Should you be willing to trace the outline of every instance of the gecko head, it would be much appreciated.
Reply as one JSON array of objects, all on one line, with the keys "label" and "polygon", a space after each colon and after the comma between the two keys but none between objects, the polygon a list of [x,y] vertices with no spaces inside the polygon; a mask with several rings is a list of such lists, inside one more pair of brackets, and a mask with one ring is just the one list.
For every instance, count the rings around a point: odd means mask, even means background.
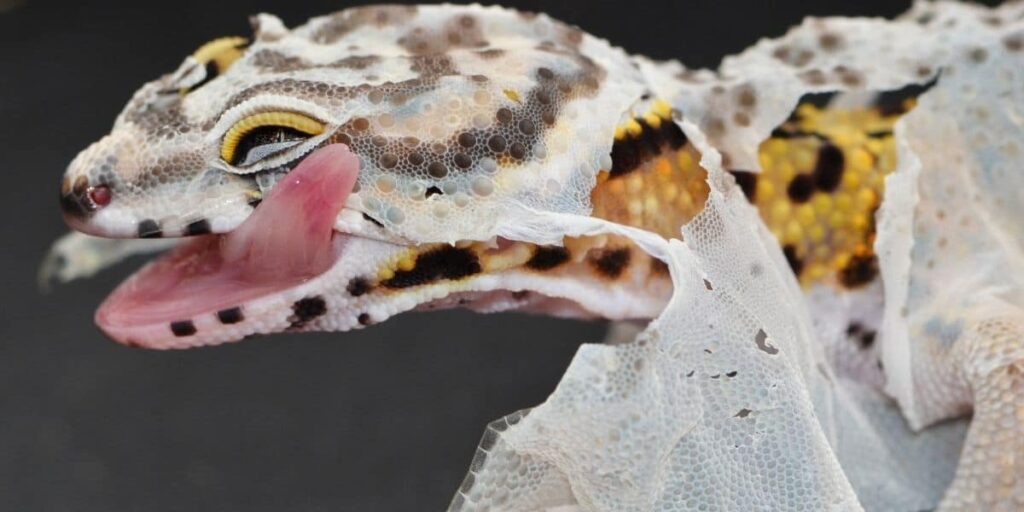
[{"label": "gecko head", "polygon": [[[160,348],[225,342],[251,334],[291,330],[344,330],[374,323],[405,310],[460,305],[486,311],[521,309],[590,316],[643,317],[660,306],[661,297],[625,304],[620,312],[608,311],[609,276],[642,290],[656,268],[626,245],[604,237],[547,241],[545,246],[523,239],[519,223],[532,212],[587,215],[598,170],[611,168],[610,152],[616,129],[645,92],[639,72],[624,52],[546,16],[478,6],[384,7],[352,8],[290,30],[272,15],[255,16],[253,39],[222,38],[202,46],[174,72],[142,87],[117,119],[112,133],[82,152],[66,170],[60,201],[68,224],[80,231],[106,237],[169,237],[201,235],[138,273],[111,296],[96,316],[103,330],[119,341]],[[308,180],[334,184],[329,194],[297,184],[276,195],[280,183],[290,183],[308,159]]]}]

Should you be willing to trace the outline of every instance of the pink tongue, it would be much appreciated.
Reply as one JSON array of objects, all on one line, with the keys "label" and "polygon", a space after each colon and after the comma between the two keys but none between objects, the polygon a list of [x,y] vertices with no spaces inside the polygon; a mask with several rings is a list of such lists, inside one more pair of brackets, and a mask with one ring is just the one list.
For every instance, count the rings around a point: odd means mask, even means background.
[{"label": "pink tongue", "polygon": [[192,319],[196,316],[242,305],[247,301],[291,287],[318,275],[330,268],[340,253],[343,239],[333,240],[333,226],[353,187],[359,171],[358,158],[343,144],[335,144],[320,149],[306,158],[280,181],[244,223],[226,236],[206,236],[190,242],[146,267],[118,287],[99,308],[96,317],[97,324],[115,339],[123,339],[130,327]]},{"label": "pink tongue", "polygon": [[341,143],[322,148],[304,160],[278,183],[245,223],[227,235],[222,247],[224,262],[243,267],[245,274],[263,280],[286,279],[295,276],[315,276],[328,269],[335,259],[330,248],[334,223],[354,185],[358,170],[358,159]]}]

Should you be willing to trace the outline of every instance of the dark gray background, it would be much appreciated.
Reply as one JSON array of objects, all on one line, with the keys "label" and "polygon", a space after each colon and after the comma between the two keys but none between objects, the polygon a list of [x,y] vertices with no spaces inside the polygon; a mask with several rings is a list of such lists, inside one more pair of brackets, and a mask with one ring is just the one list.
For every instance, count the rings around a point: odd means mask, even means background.
[{"label": "dark gray background", "polygon": [[[540,403],[554,387],[580,342],[599,341],[603,325],[514,315],[481,316],[460,312],[406,315],[355,333],[284,335],[220,347],[161,353],[123,348],[104,339],[91,323],[94,307],[139,261],[41,295],[35,288],[35,270],[49,243],[64,231],[56,201],[59,177],[76,152],[106,133],[118,111],[141,83],[173,70],[197,45],[220,35],[248,35],[247,15],[263,10],[279,14],[290,26],[349,5],[338,1],[177,0],[148,3],[0,1],[0,238],[3,242],[0,293],[0,511],[79,511],[436,510],[446,505],[463,476],[486,423],[512,411]],[[740,50],[763,36],[776,36],[806,15],[850,14],[891,16],[907,8],[908,2],[829,2],[509,2],[526,10],[542,10],[633,51],[659,58],[679,58],[691,66],[716,66],[722,55]]]}]

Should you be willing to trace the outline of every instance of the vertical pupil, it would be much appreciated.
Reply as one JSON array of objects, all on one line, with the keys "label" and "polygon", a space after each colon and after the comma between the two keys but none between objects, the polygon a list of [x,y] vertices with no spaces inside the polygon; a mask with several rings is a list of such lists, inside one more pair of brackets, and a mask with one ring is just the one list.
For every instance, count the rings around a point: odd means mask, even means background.
[{"label": "vertical pupil", "polygon": [[239,142],[235,150],[231,164],[236,165],[242,162],[246,162],[248,156],[251,151],[258,147],[270,144],[274,144],[307,139],[309,135],[291,128],[279,126],[262,126],[249,131]]}]

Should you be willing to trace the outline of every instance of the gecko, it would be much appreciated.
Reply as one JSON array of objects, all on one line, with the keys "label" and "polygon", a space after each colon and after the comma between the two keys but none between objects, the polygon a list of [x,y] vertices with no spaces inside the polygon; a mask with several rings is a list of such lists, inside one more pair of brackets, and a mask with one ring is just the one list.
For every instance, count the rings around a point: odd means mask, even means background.
[{"label": "gecko", "polygon": [[[633,56],[588,33],[540,14],[474,6],[371,6],[344,10],[291,30],[270,14],[253,17],[253,37],[223,37],[202,45],[173,72],[143,86],[119,115],[110,134],[78,154],[62,178],[59,207],[75,233],[59,244],[49,272],[72,277],[115,262],[133,251],[124,245],[139,239],[163,239],[136,249],[176,247],[125,281],[99,308],[95,321],[108,336],[125,345],[162,349],[218,344],[275,332],[344,331],[372,326],[402,312],[458,307],[484,312],[517,311],[567,317],[643,322],[657,316],[673,293],[667,264],[623,235],[573,234],[533,241],[527,214],[538,211],[585,216],[671,238],[700,213],[709,193],[702,151],[682,122],[691,118],[720,152],[731,183],[757,211],[815,310],[815,296],[841,297],[850,310],[839,343],[825,348],[838,371],[885,390],[889,379],[879,348],[884,293],[876,237],[887,181],[901,162],[894,130],[942,71],[921,61],[914,69],[914,87],[861,102],[809,95],[795,105],[771,105],[756,86],[728,76]],[[907,413],[915,429],[975,411],[958,471],[939,509],[1019,508],[1024,490],[1022,318],[1013,304],[1006,315],[973,317],[929,326],[964,356],[939,357],[915,385],[946,378],[924,414]],[[811,47],[780,43],[769,50],[771,65],[791,71],[812,92],[865,90],[866,77],[854,67],[814,68],[815,58],[852,46],[842,33],[817,28]],[[1005,52],[1021,52],[1020,22],[999,22]],[[694,109],[690,85],[701,91],[706,110]],[[979,357],[996,362],[977,372],[973,364]],[[745,139],[750,155],[729,145]]]}]

